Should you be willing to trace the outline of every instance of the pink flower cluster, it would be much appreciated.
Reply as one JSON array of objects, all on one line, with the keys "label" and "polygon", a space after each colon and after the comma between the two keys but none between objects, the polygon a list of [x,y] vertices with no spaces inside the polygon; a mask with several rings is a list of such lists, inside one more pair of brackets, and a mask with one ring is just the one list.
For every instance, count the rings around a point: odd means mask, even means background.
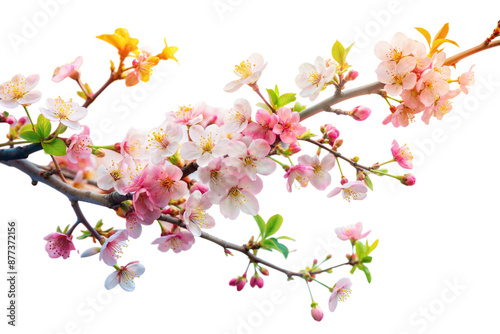
[{"label": "pink flower cluster", "polygon": [[[409,38],[402,33],[398,33],[392,38],[391,43],[381,41],[375,45],[375,54],[382,62],[377,68],[376,73],[379,81],[385,84],[385,89],[388,94],[401,97],[404,102],[391,109],[391,114],[383,120],[384,124],[392,123],[395,127],[406,126],[413,122],[416,114],[422,113],[421,119],[428,124],[432,116],[440,120],[443,116],[450,112],[452,108],[451,99],[455,97],[461,92],[468,93],[467,87],[473,83],[473,75],[472,68],[455,80],[451,80],[451,68],[445,65],[446,56],[444,52],[436,52],[429,58],[425,44]],[[458,82],[459,88],[451,90],[450,82]]]}]

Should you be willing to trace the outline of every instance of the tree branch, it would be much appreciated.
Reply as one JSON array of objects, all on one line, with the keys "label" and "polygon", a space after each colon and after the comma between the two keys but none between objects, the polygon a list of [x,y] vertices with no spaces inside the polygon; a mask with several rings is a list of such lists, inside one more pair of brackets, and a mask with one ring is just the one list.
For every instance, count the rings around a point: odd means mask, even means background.
[{"label": "tree branch", "polygon": [[27,159],[29,155],[42,149],[42,147],[40,143],[33,143],[31,144],[14,148],[5,149],[1,149],[0,152],[0,162],[3,161],[8,161],[22,159]]}]

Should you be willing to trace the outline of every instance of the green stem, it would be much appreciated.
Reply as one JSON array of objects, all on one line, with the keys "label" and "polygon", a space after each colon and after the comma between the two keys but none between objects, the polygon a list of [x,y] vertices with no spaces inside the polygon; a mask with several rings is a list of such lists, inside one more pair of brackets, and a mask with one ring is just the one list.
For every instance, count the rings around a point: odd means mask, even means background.
[{"label": "green stem", "polygon": [[309,282],[306,280],[305,279],[307,287],[313,304],[314,303],[316,302],[314,301],[312,293],[309,285]]},{"label": "green stem", "polygon": [[94,150],[101,149],[101,148],[103,149],[107,149],[117,151],[116,148],[117,147],[113,144],[114,145],[107,145],[101,146],[89,145],[90,148]]},{"label": "green stem", "polygon": [[34,124],[28,111],[28,110],[24,104],[23,107],[32,125],[33,131],[35,130],[34,125]]},{"label": "green stem", "polygon": [[370,172],[380,175],[393,177],[394,178],[399,180],[399,178],[400,177],[396,176],[386,173],[376,170],[371,169]]},{"label": "green stem", "polygon": [[397,160],[393,159],[391,160],[390,160],[386,162],[379,164],[379,166],[381,166],[389,163],[394,162]]},{"label": "green stem", "polygon": [[401,100],[399,100],[390,96],[386,96],[386,99],[390,99],[400,103],[404,102]]},{"label": "green stem", "polygon": [[0,144],[0,147],[7,146],[15,145],[20,144],[31,143],[27,141],[12,142],[14,141],[8,141],[8,142]]},{"label": "green stem", "polygon": [[266,156],[269,158],[280,165],[283,169],[286,169],[288,166],[284,164],[270,156]]},{"label": "green stem", "polygon": [[339,161],[337,157],[335,157],[337,162],[338,167],[340,171],[342,177],[343,179],[344,175],[341,168]]},{"label": "green stem", "polygon": [[120,266],[116,265],[112,266],[118,271],[121,269]]},{"label": "green stem", "polygon": [[332,289],[323,283],[315,279],[313,279],[314,281],[320,284],[325,287],[329,290]]}]

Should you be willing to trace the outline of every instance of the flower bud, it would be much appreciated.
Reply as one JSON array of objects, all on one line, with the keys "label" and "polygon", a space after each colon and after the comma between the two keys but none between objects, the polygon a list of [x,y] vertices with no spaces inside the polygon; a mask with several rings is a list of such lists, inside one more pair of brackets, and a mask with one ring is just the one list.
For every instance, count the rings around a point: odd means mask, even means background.
[{"label": "flower bud", "polygon": [[343,141],[343,139],[336,139],[332,146],[334,150],[335,148],[335,150],[338,149],[341,145],[342,147]]},{"label": "flower bud", "polygon": [[312,307],[311,314],[314,320],[319,321],[317,322],[321,321],[324,315],[322,310],[321,309],[318,305],[317,303],[314,303],[310,306]]},{"label": "flower bud", "polygon": [[97,149],[96,151],[95,149],[94,155],[99,158],[102,158],[106,156],[104,155],[106,155],[104,150],[102,149]]},{"label": "flower bud", "polygon": [[327,138],[333,141],[334,141],[338,138],[340,134],[338,129],[337,129],[333,126],[329,124],[323,126],[325,138]]},{"label": "flower bud", "polygon": [[352,81],[356,79],[358,77],[359,73],[360,72],[356,71],[350,70],[352,71],[349,71],[347,76],[346,79],[348,81]]},{"label": "flower bud", "polygon": [[10,115],[6,118],[6,123],[8,123],[10,125],[14,124],[16,122],[16,118],[14,116]]},{"label": "flower bud", "polygon": [[232,286],[236,286],[237,278],[233,278],[229,281],[229,285]]},{"label": "flower bud", "polygon": [[415,184],[416,180],[415,176],[411,174],[406,174],[401,177],[399,177],[399,179],[401,182],[403,184],[407,186],[412,186]]},{"label": "flower bud", "polygon": [[256,284],[258,288],[262,288],[264,286],[264,282],[263,278],[259,276],[259,277],[256,278]]},{"label": "flower bud", "polygon": [[342,186],[343,185],[349,182],[347,178],[344,176],[343,175],[340,182]]},{"label": "flower bud", "polygon": [[371,114],[371,110],[369,108],[362,106],[357,106],[350,112],[350,116],[354,119],[358,121],[362,121],[367,119],[370,115]]},{"label": "flower bud", "polygon": [[230,250],[226,248],[225,247],[224,252],[227,257],[229,255],[234,256]]},{"label": "flower bud", "polygon": [[256,276],[252,276],[250,280],[250,285],[252,288],[255,287],[256,283]]},{"label": "flower bud", "polygon": [[269,272],[267,268],[261,267],[259,267],[260,272],[264,275],[267,276],[269,276]]},{"label": "flower bud", "polygon": [[237,291],[241,291],[243,289],[247,282],[246,275],[245,275],[241,277],[240,278],[237,282],[236,284],[237,290]]},{"label": "flower bud", "polygon": [[291,144],[290,143],[288,150],[292,153],[290,154],[295,154],[301,151],[301,149],[300,145],[296,142]]}]

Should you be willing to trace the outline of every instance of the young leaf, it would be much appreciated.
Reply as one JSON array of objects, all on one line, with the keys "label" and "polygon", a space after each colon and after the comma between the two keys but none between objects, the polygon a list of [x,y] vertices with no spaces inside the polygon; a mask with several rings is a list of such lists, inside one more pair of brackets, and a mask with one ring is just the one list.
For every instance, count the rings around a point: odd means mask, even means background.
[{"label": "young leaf", "polygon": [[350,46],[346,48],[345,53],[344,62],[344,64],[347,58],[348,54],[355,43],[354,41]]},{"label": "young leaf", "polygon": [[341,67],[344,64],[343,59],[345,59],[345,51],[346,51],[342,44],[337,40],[334,44],[332,48],[332,56],[337,62]]},{"label": "young leaf", "polygon": [[360,268],[365,274],[369,284],[370,282],[371,284],[371,274],[369,270],[366,266],[362,265],[362,267]]},{"label": "young leaf", "polygon": [[431,44],[431,36],[429,32],[425,29],[424,28],[416,27],[415,29],[423,35],[427,42],[430,48]]},{"label": "young leaf", "polygon": [[29,124],[26,124],[21,128],[20,133],[28,131],[33,131],[33,127],[31,123],[27,123]]},{"label": "young leaf", "polygon": [[23,131],[25,132],[21,132],[19,136],[24,139],[30,142],[35,143],[40,143],[42,138],[36,133],[33,131]]},{"label": "young leaf", "polygon": [[276,249],[282,253],[284,256],[286,260],[287,256],[288,258],[289,252],[288,248],[284,245],[280,243],[279,242],[276,238],[271,238],[267,240],[271,240],[275,244],[277,248]]},{"label": "young leaf", "polygon": [[371,180],[368,175],[368,174],[365,173],[365,182],[368,187],[373,191],[373,185]]},{"label": "young leaf", "polygon": [[307,108],[305,107],[307,106],[302,105],[298,102],[296,102],[293,108],[294,113],[295,112],[299,112]]},{"label": "young leaf", "polygon": [[260,235],[263,235],[265,231],[266,224],[265,222],[260,215],[255,215],[254,218],[258,226],[260,231]]},{"label": "young leaf", "polygon": [[443,26],[438,32],[435,36],[434,38],[434,42],[439,39],[445,39],[449,31],[449,23],[447,23],[443,25]]},{"label": "young leaf", "polygon": [[277,105],[278,100],[278,96],[276,95],[275,91],[274,91],[270,89],[266,89],[268,93],[271,104],[273,107]]},{"label": "young leaf", "polygon": [[276,105],[279,108],[285,106],[290,103],[295,101],[296,100],[295,93],[288,93],[284,94],[278,98]]},{"label": "young leaf", "polygon": [[356,255],[361,262],[366,255],[366,247],[362,242],[358,241],[356,243]]},{"label": "young leaf", "polygon": [[47,154],[57,156],[62,156],[66,155],[66,145],[63,140],[59,139],[61,138],[56,138],[56,139],[50,142],[42,142],[42,147]]},{"label": "young leaf", "polygon": [[277,238],[278,239],[284,239],[292,241],[295,241],[295,239],[285,236],[282,236]]},{"label": "young leaf", "polygon": [[308,130],[298,137],[298,139],[304,140],[305,139],[309,139],[316,136],[315,134],[310,133],[310,132],[309,128]]},{"label": "young leaf", "polygon": [[274,89],[276,96],[279,96],[279,92],[278,87],[279,86],[275,85],[275,91]]},{"label": "young leaf", "polygon": [[365,263],[371,263],[372,261],[372,257],[370,256],[365,256],[367,257],[363,258],[362,262]]},{"label": "young leaf", "polygon": [[270,108],[264,103],[262,102],[257,103],[255,104],[262,109],[264,109],[270,112],[271,112]]},{"label": "young leaf", "polygon": [[377,239],[373,244],[367,247],[367,255],[369,254],[374,250],[375,250],[378,245],[379,241],[379,239]]},{"label": "young leaf", "polygon": [[283,217],[281,216],[282,215],[276,214],[269,219],[266,225],[265,233],[264,234],[264,238],[266,238],[272,235],[278,231],[281,226],[283,221]]},{"label": "young leaf", "polygon": [[38,135],[42,138],[45,138],[49,136],[51,131],[51,125],[50,121],[45,118],[42,114],[40,114],[37,119],[37,123],[35,126],[35,130]]}]

